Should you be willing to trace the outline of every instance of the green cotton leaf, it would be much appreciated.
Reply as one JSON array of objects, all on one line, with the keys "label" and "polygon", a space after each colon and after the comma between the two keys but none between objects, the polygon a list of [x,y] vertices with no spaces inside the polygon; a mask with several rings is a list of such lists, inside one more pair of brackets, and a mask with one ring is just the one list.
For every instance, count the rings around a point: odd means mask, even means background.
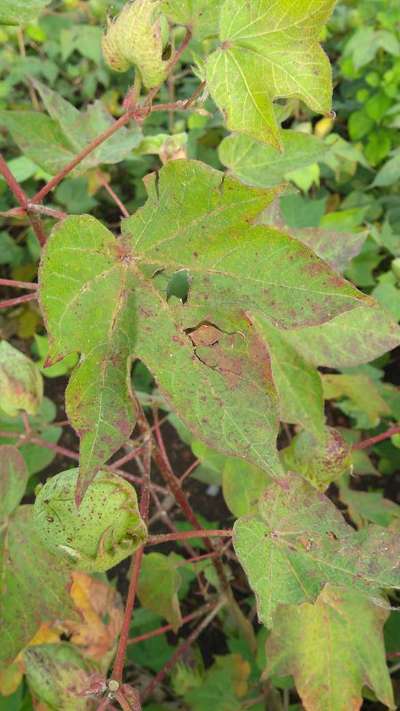
[{"label": "green cotton leaf", "polygon": [[201,40],[218,34],[218,23],[220,11],[223,0],[163,0],[161,6],[162,10],[170,21],[182,25],[189,26],[194,37]]},{"label": "green cotton leaf", "polygon": [[219,146],[219,156],[221,161],[229,170],[233,174],[246,184],[264,188],[270,188],[283,183],[288,172],[304,168],[317,162],[330,149],[321,140],[314,136],[291,130],[284,130],[279,133],[282,146],[282,153],[278,153],[272,146],[261,143],[246,135],[231,135],[224,139]]},{"label": "green cotton leaf", "polygon": [[325,420],[323,392],[320,375],[314,367],[309,365],[284,337],[281,332],[265,319],[258,318],[256,323],[260,333],[268,345],[271,357],[272,372],[279,399],[280,419],[285,422],[298,424],[308,430],[318,438],[324,439]]},{"label": "green cotton leaf", "polygon": [[364,414],[367,418],[371,428],[377,426],[382,416],[386,415],[390,415],[390,408],[383,399],[377,387],[371,378],[364,374],[321,374],[325,399],[333,399],[348,398],[356,409]]},{"label": "green cotton leaf", "polygon": [[400,506],[392,501],[386,499],[381,491],[372,491],[370,492],[353,490],[342,484],[340,486],[340,499],[347,507],[349,515],[358,527],[364,525],[366,521],[382,526],[388,526],[395,520],[400,518]]},{"label": "green cotton leaf", "polygon": [[[30,111],[0,111],[0,124],[7,128],[22,152],[36,164],[53,175],[63,169],[84,148],[101,133],[112,126],[115,121],[101,101],[97,101],[84,111],[78,111],[74,106],[48,87],[35,80],[35,87],[38,91],[49,115]],[[141,132],[136,128],[128,129],[124,127],[103,143],[77,166],[72,174],[78,176],[99,165],[120,163],[141,141]]]},{"label": "green cotton leaf", "polygon": [[23,25],[35,21],[40,12],[49,4],[50,0],[11,0],[0,0],[0,25]]},{"label": "green cotton leaf", "polygon": [[249,188],[198,162],[181,160],[168,163],[160,172],[158,182],[154,175],[147,178],[148,201],[134,216],[123,221],[123,233],[130,238],[136,261],[143,270],[163,271],[171,275],[178,270],[188,270],[190,283],[189,302],[210,307],[214,301],[221,309],[235,309],[262,314],[285,328],[321,323],[364,302],[370,304],[375,303],[335,274],[305,246],[284,234],[258,225],[249,226],[249,222],[274,199],[275,191],[263,191]]},{"label": "green cotton leaf", "polygon": [[385,163],[385,164],[379,171],[373,182],[371,187],[385,187],[390,186],[398,182],[400,178],[400,153]]},{"label": "green cotton leaf", "polygon": [[[286,225],[281,207],[285,204],[284,196],[280,202],[276,201],[268,208],[262,214],[258,219],[259,224],[265,224],[290,234],[304,244],[308,246],[322,259],[337,271],[341,273],[353,258],[359,255],[368,236],[366,231],[351,232],[315,227],[305,227],[301,228]],[[294,209],[294,216],[298,218],[298,211]],[[311,211],[307,205],[307,218]]]},{"label": "green cotton leaf", "polygon": [[191,711],[208,711],[212,707],[221,711],[241,711],[243,699],[247,694],[249,689],[250,664],[237,653],[223,656],[216,657],[213,666],[207,670],[201,684],[190,690],[185,694],[184,699]]},{"label": "green cotton leaf", "polygon": [[64,619],[79,620],[68,592],[71,582],[69,569],[61,565],[59,559],[48,552],[41,544],[32,517],[32,506],[22,506],[8,519],[7,524],[1,531],[1,550],[0,557],[2,569],[2,576],[0,586],[0,613],[2,621],[2,644],[0,652],[0,667],[10,664],[36,633],[42,623],[51,623],[56,620]]},{"label": "green cotton leaf", "polygon": [[17,506],[24,495],[28,478],[28,473],[24,458],[16,447],[4,445],[0,447],[0,521],[12,513]]},{"label": "green cotton leaf", "polygon": [[[11,417],[4,415],[0,412],[0,428],[3,432],[4,436],[0,437],[0,445],[7,444],[18,445],[19,451],[23,456],[30,476],[46,468],[54,459],[56,454],[52,449],[48,449],[40,445],[28,443],[20,445],[19,437],[14,435],[6,436],[7,432],[24,434],[24,425],[20,417]],[[28,418],[32,431],[40,432],[41,439],[56,445],[62,433],[62,428],[51,425],[56,416],[56,408],[53,402],[52,402],[45,397],[37,414]]]},{"label": "green cotton leaf", "polygon": [[179,603],[178,594],[181,583],[181,577],[178,571],[178,561],[169,556],[155,552],[143,556],[138,587],[138,596],[142,607],[146,608],[166,619],[173,627],[174,631],[177,632],[182,623],[182,617]]},{"label": "green cotton leaf", "polygon": [[62,643],[60,644],[45,644],[28,647],[23,654],[24,669],[28,686],[35,699],[39,702],[40,706],[47,709],[72,709],[76,711],[91,711],[93,702],[88,698],[87,690],[91,685],[96,668],[89,660],[84,658],[72,644]]},{"label": "green cotton leaf", "polygon": [[225,502],[235,517],[247,515],[257,509],[259,499],[271,481],[271,479],[266,472],[239,459],[230,458],[225,461],[222,476],[222,489]]},{"label": "green cotton leaf", "polygon": [[47,360],[49,366],[75,351],[81,354],[80,361],[69,382],[66,393],[66,406],[68,417],[80,436],[80,492],[84,491],[101,465],[128,439],[135,425],[135,409],[127,387],[129,378],[128,359],[133,350],[134,344],[136,302],[134,289],[136,282],[117,241],[110,232],[91,216],[69,217],[56,227],[42,254],[40,299],[49,332],[50,355]]},{"label": "green cotton leaf", "polygon": [[12,417],[16,416],[22,411],[34,416],[38,411],[43,397],[43,384],[42,377],[36,365],[28,357],[4,340],[0,344],[0,410]]},{"label": "green cotton leaf", "polygon": [[347,444],[339,431],[332,428],[326,428],[322,435],[315,437],[309,432],[303,431],[294,436],[289,446],[281,450],[281,460],[286,471],[294,471],[300,474],[310,481],[315,487],[323,491],[327,489],[330,483],[341,478],[344,473],[350,470],[352,462],[352,454],[351,447]]},{"label": "green cotton leaf", "polygon": [[273,482],[260,500],[258,513],[239,519],[235,524],[233,541],[237,556],[247,575],[251,587],[256,595],[259,619],[268,627],[272,626],[274,612],[279,604],[290,604],[297,605],[303,602],[314,602],[325,584],[330,583],[352,589],[374,599],[378,596],[381,588],[400,588],[400,568],[398,563],[400,551],[400,538],[397,532],[373,525],[357,532],[347,524],[332,502],[309,483],[293,473],[282,479]]},{"label": "green cotton leaf", "polygon": [[383,636],[383,626],[388,616],[386,611],[370,602],[354,591],[327,585],[314,604],[305,603],[299,606],[281,607],[274,618],[274,628],[266,643],[267,668],[264,675],[285,675],[292,674],[305,711],[347,711],[360,709],[363,702],[362,687],[367,686],[385,706],[395,710],[392,686],[386,660]]},{"label": "green cotton leaf", "polygon": [[[117,239],[92,216],[70,217],[56,227],[44,250],[40,270],[40,301],[49,331],[50,364],[76,351],[82,355],[68,385],[66,402],[69,419],[81,437],[80,484],[82,494],[94,474],[129,437],[136,420],[127,387],[129,357],[140,359],[156,379],[162,396],[194,435],[222,454],[238,456],[277,475],[282,472],[277,454],[278,404],[271,370],[268,344],[258,335],[250,313],[266,316],[282,326],[317,324],[370,299],[337,275],[305,246],[277,231],[249,224],[274,197],[274,191],[254,190],[196,161],[179,160],[167,163],[157,176],[147,178],[148,200],[144,207],[123,222],[123,238]],[[188,274],[189,292],[187,304],[168,296],[168,280],[181,270]]]},{"label": "green cotton leaf", "polygon": [[276,98],[297,98],[305,102],[313,111],[324,114],[331,110],[332,84],[330,63],[319,44],[320,34],[334,7],[335,0],[283,0],[271,4],[271,0],[259,0],[256,4],[239,0],[225,0],[221,9],[219,35],[221,45],[207,60],[207,82],[212,96],[225,116],[228,129],[245,134],[261,142],[270,143],[277,148],[283,148],[273,103]]},{"label": "green cotton leaf", "polygon": [[338,369],[352,367],[372,361],[400,344],[400,328],[396,322],[385,310],[378,306],[370,307],[361,306],[351,311],[338,315],[331,320],[317,326],[282,331],[285,338],[310,364]]}]

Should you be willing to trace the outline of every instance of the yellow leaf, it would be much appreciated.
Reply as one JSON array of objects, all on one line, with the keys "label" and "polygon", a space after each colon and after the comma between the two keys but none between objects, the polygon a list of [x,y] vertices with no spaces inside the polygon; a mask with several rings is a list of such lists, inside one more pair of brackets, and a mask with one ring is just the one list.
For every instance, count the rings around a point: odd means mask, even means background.
[{"label": "yellow leaf", "polygon": [[108,657],[112,655],[122,624],[123,616],[123,607],[118,593],[108,584],[81,572],[74,572],[72,576],[73,580],[70,593],[81,617],[81,622],[65,621],[62,628],[71,636],[70,641],[79,647],[85,656],[108,664]]}]

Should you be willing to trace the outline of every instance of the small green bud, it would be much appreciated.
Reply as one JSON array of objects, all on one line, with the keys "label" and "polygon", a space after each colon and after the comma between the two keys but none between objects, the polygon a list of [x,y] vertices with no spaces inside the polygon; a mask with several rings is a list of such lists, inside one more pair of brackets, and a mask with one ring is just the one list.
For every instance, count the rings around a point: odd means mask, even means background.
[{"label": "small green bud", "polygon": [[54,553],[61,556],[72,563],[74,567],[88,572],[99,571],[106,571],[134,552],[147,539],[147,530],[139,512],[136,491],[129,483],[116,474],[104,471],[99,472],[89,487],[78,510],[75,503],[75,492],[79,469],[72,469],[63,472],[49,479],[38,493],[34,506],[34,518],[37,529],[45,546]]},{"label": "small green bud", "polygon": [[126,4],[115,20],[109,20],[107,31],[102,40],[103,53],[107,63],[114,71],[123,72],[127,71],[134,64],[140,72],[144,86],[149,89],[160,84],[166,79],[168,63],[162,60],[163,49],[162,26],[159,5],[159,0],[135,0]]}]

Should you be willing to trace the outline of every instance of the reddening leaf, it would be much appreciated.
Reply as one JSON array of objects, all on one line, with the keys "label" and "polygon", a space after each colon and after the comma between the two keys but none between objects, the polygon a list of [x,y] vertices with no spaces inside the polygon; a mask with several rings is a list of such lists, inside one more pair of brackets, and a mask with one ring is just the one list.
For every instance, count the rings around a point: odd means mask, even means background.
[{"label": "reddening leaf", "polygon": [[49,644],[35,646],[24,651],[25,672],[29,688],[33,696],[41,705],[37,708],[60,709],[72,709],[76,711],[88,711],[93,708],[92,700],[85,693],[90,688],[91,680],[96,668],[81,656],[78,650],[69,643]]},{"label": "reddening leaf", "polygon": [[0,25],[21,25],[29,23],[35,20],[42,10],[49,4],[50,0],[11,0],[0,0]]},{"label": "reddening leaf", "polygon": [[387,668],[383,635],[383,626],[388,616],[387,611],[371,603],[357,592],[327,585],[323,590],[314,604],[305,603],[298,606],[280,607],[274,618],[274,628],[267,641],[266,652],[268,662],[265,674],[294,675],[296,687],[306,711],[325,711],[329,709],[336,711],[358,711],[362,704],[362,689],[364,685],[373,691],[378,699],[390,709],[396,709],[390,676]]},{"label": "reddening leaf", "polygon": [[64,619],[61,624],[62,628],[68,636],[71,643],[78,647],[83,656],[90,658],[101,664],[106,671],[115,651],[117,640],[121,629],[123,618],[123,607],[121,599],[118,593],[106,580],[102,580],[81,572],[76,571],[72,572],[72,582],[70,590],[71,598],[80,617],[79,621]]},{"label": "reddening leaf", "polygon": [[143,556],[138,587],[138,594],[141,605],[164,618],[173,626],[175,632],[177,632],[182,622],[182,617],[178,597],[178,593],[181,583],[181,577],[177,569],[177,561],[168,556],[155,552]]},{"label": "reddening leaf", "polygon": [[[252,321],[252,313],[265,316],[284,327],[320,323],[363,302],[374,303],[341,278],[298,241],[276,231],[249,224],[274,197],[274,192],[251,189],[196,161],[171,161],[161,169],[158,180],[154,175],[147,178],[148,202],[134,216],[123,221],[123,236],[118,240],[94,218],[88,216],[70,217],[56,227],[43,252],[40,273],[40,300],[49,333],[50,364],[74,351],[82,355],[67,387],[66,402],[69,419],[81,437],[80,483],[83,491],[97,469],[129,438],[136,419],[127,386],[129,357],[141,359],[155,377],[163,396],[190,430],[209,446],[224,454],[238,456],[272,472],[281,473],[275,445],[278,425],[276,392],[272,377],[268,344],[260,337]],[[168,298],[168,280],[181,270],[188,273],[189,293],[187,305]]]},{"label": "reddening leaf", "polygon": [[272,377],[268,349],[249,323],[243,318],[232,319],[229,327],[217,317],[206,318],[203,325],[196,327],[197,321],[190,322],[193,328],[183,329],[180,321],[169,308],[167,302],[147,283],[143,283],[138,296],[138,306],[142,321],[135,353],[146,365],[155,377],[160,391],[171,407],[194,434],[222,454],[238,456],[277,475],[281,470],[276,448],[278,429],[277,397]]},{"label": "reddening leaf", "polygon": [[23,457],[16,447],[5,445],[0,446],[0,521],[12,513],[18,505],[24,494],[28,478],[28,473],[25,462]]},{"label": "reddening leaf", "polygon": [[327,262],[336,270],[341,273],[351,261],[355,257],[361,252],[364,243],[367,237],[367,232],[363,231],[359,232],[345,232],[320,228],[306,228],[302,229],[289,231],[292,235],[311,248],[316,254]]},{"label": "reddening leaf", "polygon": [[325,423],[323,392],[320,375],[314,367],[309,365],[300,354],[285,338],[282,332],[265,319],[259,318],[256,323],[260,333],[266,341],[270,352],[273,378],[278,393],[279,403],[280,419],[285,422],[299,424],[317,437],[324,439],[324,421]]},{"label": "reddening leaf", "polygon": [[289,446],[280,451],[281,459],[286,471],[294,471],[302,475],[318,489],[325,491],[330,483],[339,479],[345,472],[349,472],[352,464],[352,451],[350,446],[344,439],[339,431],[328,426],[319,438],[307,431],[302,431],[293,437]]},{"label": "reddening leaf", "polygon": [[222,141],[218,149],[221,162],[237,177],[246,184],[262,188],[271,188],[284,182],[286,175],[291,171],[304,168],[318,161],[328,151],[328,147],[319,139],[314,136],[292,130],[284,130],[279,133],[283,150],[280,154],[271,146],[255,140],[249,136],[234,134],[229,136]]},{"label": "reddening leaf", "polygon": [[381,395],[374,382],[366,374],[321,374],[325,399],[332,399],[349,398],[356,407],[367,416],[371,427],[375,427],[379,422],[382,416],[390,414],[390,408]]},{"label": "reddening leaf", "polygon": [[271,0],[259,0],[256,4],[239,0],[226,0],[221,8],[219,34],[220,46],[207,60],[207,82],[212,96],[225,116],[228,129],[246,134],[259,141],[269,143],[278,148],[282,147],[278,124],[275,116],[273,102],[277,98],[297,98],[303,100],[314,112],[327,113],[331,109],[332,84],[330,63],[319,44],[320,34],[334,7],[334,0],[282,0],[275,2]]},{"label": "reddening leaf", "polygon": [[317,326],[283,331],[283,335],[296,350],[311,364],[339,369],[367,363],[400,344],[400,328],[396,322],[385,310],[378,306],[370,307],[360,306],[355,309],[339,315],[331,320]]},{"label": "reddening leaf", "polygon": [[16,416],[22,411],[34,416],[38,411],[43,397],[43,384],[42,377],[35,363],[5,340],[0,342],[0,410],[12,417]]},{"label": "reddening leaf", "polygon": [[[27,111],[0,111],[0,124],[6,127],[23,153],[35,163],[53,175],[61,170],[84,148],[95,138],[114,123],[113,118],[101,101],[97,101],[84,111],[79,111],[59,94],[36,80],[35,87],[39,93],[49,115],[43,113]],[[122,161],[140,143],[141,133],[136,127],[129,129],[123,127],[104,142],[75,168],[73,175],[80,175],[101,164],[113,164]]]},{"label": "reddening leaf", "polygon": [[240,459],[228,458],[225,463],[222,474],[222,486],[224,499],[228,507],[236,517],[247,515],[257,509],[259,499],[267,487],[271,480],[266,472]]},{"label": "reddening leaf", "polygon": [[67,616],[71,619],[76,619],[76,612],[69,594],[69,588],[71,583],[70,569],[61,564],[60,560],[46,550],[39,539],[32,517],[32,506],[21,506],[8,520],[1,533],[1,547],[0,556],[2,571],[0,586],[0,614],[2,621],[2,643],[0,651],[0,666],[10,664],[31,639],[42,623],[53,621]]},{"label": "reddening leaf", "polygon": [[259,223],[274,227],[289,234],[308,246],[322,259],[332,266],[334,270],[342,273],[353,258],[357,256],[361,251],[368,234],[366,231],[352,232],[315,227],[303,228],[297,228],[286,226],[278,199],[271,206],[264,211],[258,219]]},{"label": "reddening leaf", "polygon": [[190,26],[193,34],[196,39],[203,39],[207,37],[216,35],[220,10],[223,0],[163,0],[161,6],[162,10],[171,22],[182,25]]},{"label": "reddening leaf", "polygon": [[381,588],[400,588],[400,537],[397,532],[373,525],[358,531],[349,526],[333,503],[306,481],[294,474],[289,474],[283,479],[274,481],[268,488],[260,501],[257,514],[241,518],[235,524],[233,541],[237,556],[246,573],[257,600],[258,614],[261,621],[269,628],[272,624],[274,611],[280,603],[297,605],[303,602],[314,602],[326,582],[343,586],[376,599]]}]

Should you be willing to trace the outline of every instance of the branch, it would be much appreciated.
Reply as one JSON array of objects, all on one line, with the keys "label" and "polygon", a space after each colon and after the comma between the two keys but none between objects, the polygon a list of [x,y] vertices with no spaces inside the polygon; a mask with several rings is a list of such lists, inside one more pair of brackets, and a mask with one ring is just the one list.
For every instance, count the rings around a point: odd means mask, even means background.
[{"label": "branch", "polygon": [[[179,480],[175,475],[170,464],[165,448],[161,433],[160,428],[156,426],[155,431],[155,435],[157,446],[153,451],[153,456],[156,463],[162,476],[174,495],[184,514],[187,519],[197,530],[201,531],[202,527],[189,502],[181,487]],[[248,643],[250,648],[255,651],[257,647],[257,644],[253,628],[241,610],[234,596],[222,562],[219,558],[213,558],[212,561],[214,567],[221,587],[221,591],[225,594],[232,616]],[[214,552],[215,549],[209,535],[204,540],[206,547],[209,552]],[[159,423],[158,418],[158,413],[155,409],[154,414],[155,424]]]},{"label": "branch", "polygon": [[38,284],[36,283],[21,281],[3,278],[0,278],[0,286],[7,286],[13,288],[17,288],[29,290],[38,290]]},{"label": "branch", "polygon": [[[133,558],[132,568],[124,617],[112,674],[112,679],[118,682],[122,681],[125,658],[133,612],[136,598],[136,593],[144,550],[144,546],[141,546],[136,552]],[[138,425],[145,440],[146,446],[144,458],[144,472],[140,505],[140,514],[143,520],[147,523],[149,514],[150,500],[150,482],[151,459],[152,442],[150,429],[142,408],[136,397],[137,417]]]},{"label": "branch", "polygon": [[[163,626],[149,632],[143,634],[134,638],[130,638],[128,641],[128,645],[133,645],[161,635],[167,632],[175,630],[175,626],[171,624],[168,624]],[[203,615],[210,607],[212,603],[208,603],[194,612],[182,618],[181,622],[181,626],[182,626],[195,619]]]},{"label": "branch", "polygon": [[31,224],[40,244],[43,245],[46,240],[46,235],[39,215],[34,214],[30,211],[28,198],[16,179],[11,172],[3,156],[0,153],[0,172],[3,176],[8,186],[19,204],[27,214]]},{"label": "branch", "polygon": [[356,451],[366,449],[374,445],[391,437],[396,434],[400,434],[400,426],[393,426],[384,432],[367,439],[361,441],[353,445],[352,449]]},{"label": "branch", "polygon": [[23,303],[29,302],[37,299],[37,293],[31,293],[25,295],[13,298],[0,302],[0,309],[10,308],[14,306],[17,306]]},{"label": "branch", "polygon": [[142,696],[142,702],[147,699],[172,669],[179,660],[197,639],[200,635],[208,626],[226,603],[226,599],[222,599],[213,609],[209,614],[177,649],[172,656],[147,686],[144,690]]},{"label": "branch", "polygon": [[215,537],[224,538],[222,537],[230,538],[233,534],[233,530],[202,530],[194,529],[196,530],[165,534],[155,535],[148,538],[146,544],[147,545],[157,545],[169,542],[181,541],[198,538],[210,538]]},{"label": "branch", "polygon": [[91,153],[99,146],[130,121],[134,117],[135,113],[133,108],[125,113],[110,127],[100,134],[83,149],[78,153],[76,157],[72,160],[55,176],[31,199],[30,203],[40,203],[49,192],[59,185],[65,177]]}]

